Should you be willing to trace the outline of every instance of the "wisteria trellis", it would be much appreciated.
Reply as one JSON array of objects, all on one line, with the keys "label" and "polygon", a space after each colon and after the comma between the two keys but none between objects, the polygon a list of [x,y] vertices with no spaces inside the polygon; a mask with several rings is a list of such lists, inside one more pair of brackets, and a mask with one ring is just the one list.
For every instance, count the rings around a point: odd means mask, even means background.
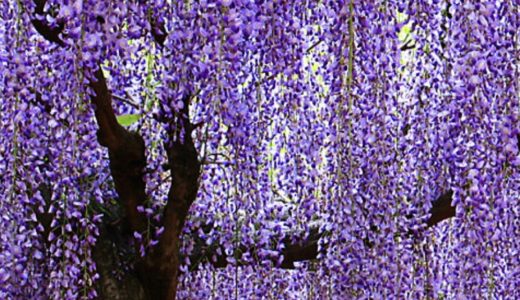
[{"label": "wisteria trellis", "polygon": [[[443,0],[415,1],[311,1],[209,0],[191,1],[2,0],[0,24],[0,299],[86,299],[107,296],[106,277],[124,277],[134,273],[141,287],[132,297],[203,299],[520,299],[520,203],[519,198],[520,2],[516,0],[478,1]],[[97,246],[104,240],[107,222],[131,230],[122,237],[133,244],[117,263],[116,274],[103,272]],[[309,241],[311,236],[319,242],[311,262],[288,257],[299,237]],[[456,215],[445,223],[432,220],[436,198],[453,203]],[[110,220],[117,199],[126,212],[125,220]]]}]

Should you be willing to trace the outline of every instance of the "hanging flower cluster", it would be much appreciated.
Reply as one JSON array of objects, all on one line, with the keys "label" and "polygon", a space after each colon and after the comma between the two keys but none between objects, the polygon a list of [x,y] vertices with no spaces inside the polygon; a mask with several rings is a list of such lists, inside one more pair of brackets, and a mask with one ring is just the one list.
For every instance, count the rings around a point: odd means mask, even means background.
[{"label": "hanging flower cluster", "polygon": [[[99,276],[93,254],[108,207],[118,198],[110,175],[109,156],[99,144],[88,76],[99,66],[107,78],[119,124],[143,135],[148,163],[144,175],[148,200],[136,209],[147,221],[147,231],[130,233],[129,238],[137,247],[135,255],[145,256],[157,243],[163,231],[161,216],[168,199],[170,175],[162,166],[168,162],[164,147],[192,138],[202,167],[199,190],[184,228],[179,299],[325,299],[392,299],[517,298],[520,273],[519,131],[520,71],[520,4],[516,1],[392,1],[384,0],[286,1],[221,0],[171,1],[22,0],[1,2],[0,7],[0,257],[0,299],[93,299]],[[318,259],[292,264],[293,271],[283,269],[287,243],[306,238],[318,233]],[[454,219],[431,226],[429,216],[439,196],[449,194],[456,211]],[[59,34],[50,41],[37,29],[40,21]],[[203,249],[215,250],[208,258],[196,255]]]}]

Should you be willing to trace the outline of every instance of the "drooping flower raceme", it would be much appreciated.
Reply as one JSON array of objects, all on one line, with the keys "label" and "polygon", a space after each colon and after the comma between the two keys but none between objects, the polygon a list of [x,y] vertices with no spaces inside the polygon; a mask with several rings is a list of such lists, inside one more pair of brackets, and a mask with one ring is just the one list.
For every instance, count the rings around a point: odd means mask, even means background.
[{"label": "drooping flower raceme", "polygon": [[[184,109],[189,96],[189,118],[196,127],[192,135],[203,168],[197,197],[184,228],[179,299],[277,298],[290,299],[442,299],[483,297],[507,299],[518,298],[519,272],[519,150],[518,142],[520,5],[515,1],[282,1],[57,1],[3,1],[0,8],[0,196],[0,297],[8,299],[87,299],[96,297],[95,283],[99,277],[92,254],[107,207],[117,199],[108,165],[108,156],[97,140],[97,127],[87,85],[89,71],[101,65],[112,92],[113,105],[120,123],[144,136],[148,165],[145,173],[148,201],[136,209],[148,219],[148,232],[133,232],[131,237],[143,256],[156,244],[161,233],[160,218],[167,200],[169,174],[161,167],[167,160],[163,146],[185,137]],[[304,238],[317,230],[320,234],[318,260],[296,263],[293,270],[280,269],[287,240],[297,235]],[[451,191],[456,214],[452,220],[429,227],[428,219],[436,198]],[[203,246],[220,245],[215,256],[225,256],[226,268],[215,268],[211,262],[189,260]],[[34,27],[35,19],[60,32],[59,42],[46,40]]]}]

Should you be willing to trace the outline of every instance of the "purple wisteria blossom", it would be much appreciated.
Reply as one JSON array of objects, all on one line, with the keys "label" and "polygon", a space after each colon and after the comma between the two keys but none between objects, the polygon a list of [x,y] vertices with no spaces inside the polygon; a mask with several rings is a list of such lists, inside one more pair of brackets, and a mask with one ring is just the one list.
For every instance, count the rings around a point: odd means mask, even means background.
[{"label": "purple wisteria blossom", "polygon": [[520,299],[520,123],[520,2],[516,0],[474,1],[451,0],[388,1],[338,0],[310,1],[210,0],[162,1],[22,0],[0,2],[0,299],[500,299]]}]

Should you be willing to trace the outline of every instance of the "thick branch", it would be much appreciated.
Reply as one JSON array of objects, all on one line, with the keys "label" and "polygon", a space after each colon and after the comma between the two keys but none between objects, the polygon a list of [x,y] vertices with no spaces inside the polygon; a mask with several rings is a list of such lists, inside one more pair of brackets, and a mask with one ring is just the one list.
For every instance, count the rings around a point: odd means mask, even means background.
[{"label": "thick branch", "polygon": [[427,227],[432,227],[444,220],[455,216],[455,208],[451,205],[453,194],[451,190],[442,195],[433,202],[432,203],[432,207],[430,211],[431,215],[427,222]]},{"label": "thick branch", "polygon": [[55,43],[61,46],[66,46],[59,36],[63,30],[65,25],[63,21],[58,22],[57,26],[53,27],[48,24],[45,17],[44,10],[45,5],[47,0],[33,0],[36,6],[34,14],[40,16],[37,18],[31,18],[31,22],[36,30],[41,35],[47,40],[51,42]]},{"label": "thick branch", "polygon": [[124,205],[127,218],[132,230],[137,231],[141,231],[145,229],[145,217],[137,211],[137,207],[143,204],[146,199],[145,187],[145,183],[143,179],[143,173],[146,166],[145,149],[144,141],[138,133],[134,132],[130,132],[123,128],[117,121],[112,105],[112,99],[100,66],[94,73],[94,79],[90,79],[89,85],[93,90],[95,94],[90,98],[95,107],[95,116],[99,126],[98,135],[98,140],[101,145],[107,147],[109,152],[111,174],[114,180],[116,190],[120,198],[120,202]]},{"label": "thick branch", "polygon": [[98,139],[100,144],[110,149],[114,150],[120,147],[123,141],[123,137],[126,130],[118,123],[111,102],[111,95],[108,89],[101,67],[99,67],[94,73],[94,78],[89,81],[89,85],[95,94],[91,99],[92,103],[94,104],[95,116],[99,126],[98,135]]},{"label": "thick branch", "polygon": [[[293,269],[295,262],[306,261],[316,259],[318,255],[318,241],[328,233],[319,232],[318,228],[312,228],[307,238],[293,243],[293,237],[287,237],[281,242],[285,246],[281,253],[283,260],[279,267],[284,268]],[[195,267],[198,263],[207,262],[211,263],[214,267],[219,268],[227,266],[228,264],[227,258],[223,251],[217,251],[217,249],[223,249],[220,245],[215,245],[205,248],[204,241],[197,241],[196,251],[190,256],[190,260]],[[432,207],[430,211],[431,215],[426,223],[428,227],[432,227],[442,221],[451,217],[455,216],[455,209],[451,204],[453,192],[449,191],[440,196],[432,203]],[[247,247],[243,246],[237,251],[243,253],[250,251]],[[368,241],[367,246],[371,247],[373,245]],[[276,259],[273,257],[273,263],[276,263]],[[243,264],[239,259],[238,264]]]},{"label": "thick branch", "polygon": [[294,268],[294,262],[305,261],[309,260],[316,259],[318,254],[318,243],[321,237],[323,237],[325,233],[320,233],[318,228],[312,228],[310,232],[308,237],[301,242],[293,243],[289,237],[284,240],[285,247],[282,253],[284,258],[280,266],[282,268]]},{"label": "thick branch", "polygon": [[[145,217],[137,211],[137,206],[143,204],[146,199],[145,186],[143,178],[143,172],[146,166],[144,141],[138,133],[126,131],[117,121],[112,105],[112,97],[100,66],[89,78],[89,87],[95,92],[91,99],[94,106],[96,120],[99,126],[98,135],[98,140],[101,145],[107,147],[109,151],[110,165],[111,172],[120,201],[124,205],[127,219],[132,230],[141,231],[145,229]],[[59,36],[65,24],[55,28],[44,22],[45,18],[41,20],[35,19],[31,20],[35,28],[44,38],[61,46],[65,45]],[[46,0],[33,0],[36,5],[35,14],[43,16]]]},{"label": "thick branch", "polygon": [[162,47],[164,46],[164,43],[167,37],[166,29],[163,21],[161,20],[151,20],[151,33],[156,43]]},{"label": "thick branch", "polygon": [[146,270],[154,270],[155,274],[142,279],[152,299],[174,299],[176,294],[178,273],[180,262],[179,258],[180,236],[190,207],[196,197],[199,185],[200,165],[195,146],[191,137],[191,131],[192,125],[189,119],[189,106],[190,96],[184,98],[184,109],[179,112],[176,132],[170,135],[170,142],[164,144],[168,155],[168,167],[171,173],[171,184],[166,205],[163,216],[163,223],[164,231],[160,238],[157,246],[153,248],[144,263],[138,266],[142,274]]}]

